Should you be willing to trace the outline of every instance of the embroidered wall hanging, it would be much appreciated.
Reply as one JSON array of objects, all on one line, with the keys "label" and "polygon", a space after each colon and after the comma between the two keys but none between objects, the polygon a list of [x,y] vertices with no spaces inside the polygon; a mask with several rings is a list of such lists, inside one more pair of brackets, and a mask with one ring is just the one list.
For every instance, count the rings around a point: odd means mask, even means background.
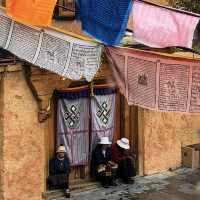
[{"label": "embroidered wall hanging", "polygon": [[91,98],[91,110],[92,116],[91,120],[92,120],[91,124],[92,128],[91,133],[92,131],[91,138],[91,152],[95,147],[98,142],[99,142],[100,138],[105,136],[109,137],[110,141],[113,141],[113,136],[115,125],[115,102],[116,94],[114,93],[110,94],[102,95],[95,95],[95,96]]},{"label": "embroidered wall hanging", "polygon": [[100,65],[102,46],[65,35],[65,34],[48,29],[42,29],[21,24],[12,20],[3,13],[3,11],[0,11],[0,47],[4,48],[14,54],[20,58],[25,60],[35,65],[53,72],[70,79],[75,80],[82,79],[80,78],[85,77],[87,81],[91,81],[94,77],[98,70]]},{"label": "embroidered wall hanging", "polygon": [[119,87],[121,93],[126,97],[129,104],[132,105],[138,105],[142,107],[154,110],[165,111],[183,112],[196,113],[200,113],[200,60],[187,59],[181,58],[169,57],[165,55],[161,55],[154,53],[133,49],[123,48],[107,47],[107,56],[112,67],[113,74]]},{"label": "embroidered wall hanging", "polygon": [[79,98],[73,99],[62,98],[58,99],[57,112],[57,145],[64,144],[65,146],[72,166],[81,165],[85,165],[88,163],[89,145],[89,99],[84,97],[83,98]]}]

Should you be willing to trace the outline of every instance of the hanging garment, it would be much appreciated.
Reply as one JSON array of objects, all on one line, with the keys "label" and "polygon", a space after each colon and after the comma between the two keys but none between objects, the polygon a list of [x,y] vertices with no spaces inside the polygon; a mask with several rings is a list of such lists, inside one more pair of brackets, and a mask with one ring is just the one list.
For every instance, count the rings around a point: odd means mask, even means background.
[{"label": "hanging garment", "polygon": [[126,29],[130,11],[132,6],[132,0],[76,0],[76,19],[80,20],[82,25],[82,29],[87,33],[92,36],[106,44],[115,45],[119,44],[121,40]]},{"label": "hanging garment", "polygon": [[199,17],[195,17],[188,14],[182,13],[175,10],[168,9],[164,7],[156,6],[143,2],[135,0],[133,7],[133,32],[134,32],[133,36],[135,40],[139,42],[148,46],[162,48],[172,46],[177,46],[191,48],[192,46],[192,42],[195,29],[199,21]]},{"label": "hanging garment", "polygon": [[177,58],[150,52],[133,49],[109,47],[106,50],[108,59],[111,65],[116,82],[118,85],[121,93],[126,97],[129,104],[132,105],[138,105],[142,107],[154,110],[165,111],[200,113],[200,60]]},{"label": "hanging garment", "polygon": [[51,20],[53,13],[54,8],[56,4],[57,0],[6,0],[6,11],[9,16],[13,19],[22,23],[31,25],[40,26],[46,26],[51,24]]},{"label": "hanging garment", "polygon": [[58,74],[62,76],[73,80],[77,80],[85,77],[87,81],[91,81],[94,77],[99,69],[101,57],[102,46],[94,43],[84,41],[50,29],[42,29],[34,27],[27,26],[17,22],[13,21],[4,14],[4,12],[0,11],[0,47],[4,48],[14,54],[21,59],[25,60],[35,65],[53,72]]},{"label": "hanging garment", "polygon": [[[91,125],[92,129],[91,140],[91,152],[95,148],[100,139],[100,138],[105,136],[110,138],[108,139],[113,142],[113,136],[115,125],[115,101],[116,95],[115,90],[110,90],[111,92],[110,94],[102,94],[107,91],[106,90],[109,91],[109,90],[110,89],[99,89],[95,92],[99,94],[98,95],[94,95],[91,99],[91,121],[92,119]],[[105,90],[102,93],[101,90]]]},{"label": "hanging garment", "polygon": [[86,165],[88,163],[89,145],[89,97],[79,96],[77,99],[73,92],[65,95],[58,99],[57,114],[57,147],[61,144],[65,145],[66,150],[72,166],[82,165]]}]

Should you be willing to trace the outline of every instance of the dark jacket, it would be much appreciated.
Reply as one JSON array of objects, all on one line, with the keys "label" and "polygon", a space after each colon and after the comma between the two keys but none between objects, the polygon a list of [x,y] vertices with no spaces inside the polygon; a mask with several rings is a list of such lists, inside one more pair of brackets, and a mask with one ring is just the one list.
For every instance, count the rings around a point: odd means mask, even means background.
[{"label": "dark jacket", "polygon": [[64,157],[64,160],[60,160],[56,157],[58,156],[56,156],[52,158],[49,163],[49,173],[50,175],[65,174],[69,174],[70,170],[70,165],[69,160],[67,156]]},{"label": "dark jacket", "polygon": [[108,161],[111,161],[111,148],[107,148],[106,151],[105,158],[102,152],[101,145],[97,145],[92,154],[91,165],[90,169],[90,173],[91,177],[96,177],[97,175],[97,169],[98,165],[103,164],[108,164]]},{"label": "dark jacket", "polygon": [[122,160],[126,158],[127,158],[128,155],[125,153],[125,151],[116,144],[113,144],[111,148],[112,150],[112,161],[116,162],[117,163],[118,163]]}]

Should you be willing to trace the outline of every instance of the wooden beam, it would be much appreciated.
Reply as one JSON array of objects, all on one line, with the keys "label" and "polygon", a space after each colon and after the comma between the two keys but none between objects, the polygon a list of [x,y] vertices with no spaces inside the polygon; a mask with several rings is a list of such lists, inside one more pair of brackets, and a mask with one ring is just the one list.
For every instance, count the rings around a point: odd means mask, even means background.
[{"label": "wooden beam", "polygon": [[130,139],[131,134],[130,131],[131,133],[130,126],[131,120],[130,111],[130,107],[127,102],[125,98],[124,100],[124,137],[125,137],[129,139]]},{"label": "wooden beam", "polygon": [[145,159],[144,155],[145,151],[144,153],[144,111],[143,109],[139,107],[138,110],[138,154],[139,170],[139,175],[142,176],[144,175],[144,157]]}]

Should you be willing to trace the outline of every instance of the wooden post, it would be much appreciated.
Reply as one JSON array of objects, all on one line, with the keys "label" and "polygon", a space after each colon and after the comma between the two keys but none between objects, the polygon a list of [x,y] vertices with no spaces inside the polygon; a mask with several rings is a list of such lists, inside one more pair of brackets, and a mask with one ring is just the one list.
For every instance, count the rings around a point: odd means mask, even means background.
[{"label": "wooden post", "polygon": [[120,137],[125,137],[129,139],[130,137],[130,108],[127,103],[126,99],[122,96],[121,97],[121,114],[120,112],[121,116],[121,132]]},{"label": "wooden post", "polygon": [[138,172],[139,167],[137,166],[139,165],[138,162],[138,107],[136,106],[131,106],[130,109],[130,138],[131,152],[135,154],[136,155],[135,166],[135,167]]},{"label": "wooden post", "polygon": [[144,175],[144,158],[145,160],[144,153],[144,111],[143,109],[139,107],[138,110],[138,151],[139,167],[139,175],[142,176]]}]

